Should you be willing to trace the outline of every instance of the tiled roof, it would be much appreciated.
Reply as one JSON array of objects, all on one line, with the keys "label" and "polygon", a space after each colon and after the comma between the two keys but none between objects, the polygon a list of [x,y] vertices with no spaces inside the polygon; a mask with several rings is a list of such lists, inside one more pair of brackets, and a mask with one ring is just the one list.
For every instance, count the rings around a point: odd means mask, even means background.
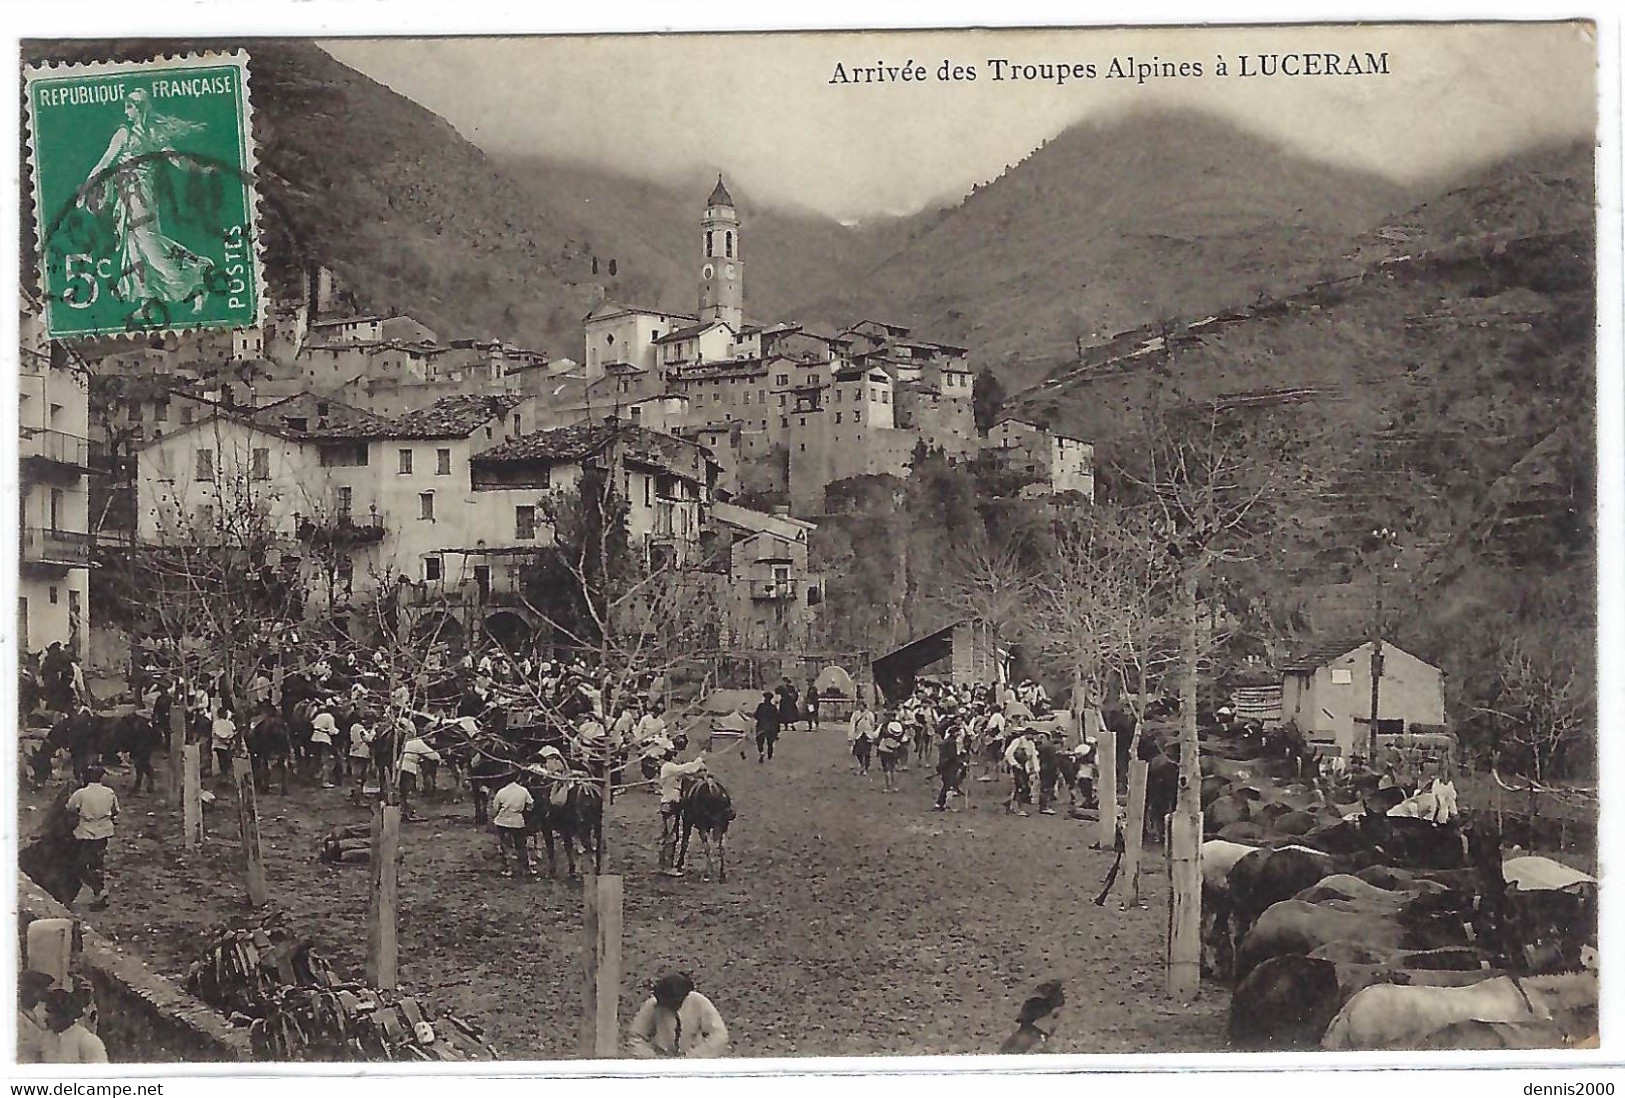
[{"label": "tiled roof", "polygon": [[726,327],[724,322],[717,320],[699,322],[685,326],[655,338],[652,342],[658,344],[677,342],[694,337],[714,326],[721,324]]},{"label": "tiled roof", "polygon": [[461,394],[442,398],[428,407],[405,413],[391,421],[388,432],[382,437],[429,439],[465,437],[490,420],[505,416],[528,398],[518,394]]},{"label": "tiled roof", "polygon": [[[307,391],[285,398],[252,411],[247,418],[258,426],[299,438],[322,439],[362,439],[378,437],[390,427],[390,421],[384,417],[324,395]],[[312,426],[304,430],[293,430],[285,423],[288,417],[303,418]],[[326,405],[326,414],[318,414],[318,405]]]},{"label": "tiled roof", "polygon": [[1314,647],[1281,668],[1286,673],[1312,673],[1332,661],[1357,649],[1368,642],[1369,638],[1356,638],[1346,637]]},{"label": "tiled roof", "polygon": [[477,454],[473,459],[475,464],[579,461],[602,451],[615,440],[619,439],[624,458],[670,472],[692,476],[692,461],[706,452],[699,444],[624,422],[603,421],[595,423],[585,422],[524,435]]}]

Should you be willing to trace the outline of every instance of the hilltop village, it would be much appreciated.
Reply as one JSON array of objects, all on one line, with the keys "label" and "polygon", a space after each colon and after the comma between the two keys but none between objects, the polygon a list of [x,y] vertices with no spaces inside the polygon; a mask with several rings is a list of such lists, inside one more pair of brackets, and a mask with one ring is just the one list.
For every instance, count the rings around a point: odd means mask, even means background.
[{"label": "hilltop village", "polygon": [[299,571],[312,604],[345,613],[385,584],[405,584],[409,601],[443,608],[468,629],[515,641],[530,631],[518,579],[550,537],[548,495],[575,485],[590,467],[620,471],[630,534],[649,564],[699,568],[718,577],[732,643],[785,650],[805,646],[822,597],[822,579],[808,568],[808,542],[832,483],[863,476],[908,477],[916,461],[929,453],[956,465],[983,456],[1026,498],[1093,500],[1093,446],[1012,417],[978,431],[973,411],[973,366],[968,348],[921,338],[905,326],[862,318],[837,331],[746,319],[744,221],[720,176],[696,225],[696,311],[681,313],[602,298],[583,318],[582,362],[494,339],[450,339],[407,315],[357,315],[329,269],[306,273],[302,299],[275,301],[262,328],[109,344],[101,354],[57,362],[25,308],[24,374],[41,392],[24,391],[25,454],[60,434],[79,449],[50,481],[24,493],[25,525],[49,531],[58,551],[24,554],[30,648],[60,640],[76,648],[88,627],[87,571],[91,544],[163,545],[196,542],[244,511],[294,537],[285,572]]}]

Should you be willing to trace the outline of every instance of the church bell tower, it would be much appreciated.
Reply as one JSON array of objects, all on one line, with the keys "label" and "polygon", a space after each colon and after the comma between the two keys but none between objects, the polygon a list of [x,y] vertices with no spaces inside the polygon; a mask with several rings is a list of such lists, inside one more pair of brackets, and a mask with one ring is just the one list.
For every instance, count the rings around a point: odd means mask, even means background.
[{"label": "church bell tower", "polygon": [[740,221],[729,193],[719,173],[717,184],[709,196],[701,222],[702,242],[698,316],[702,323],[717,319],[727,322],[737,336],[743,324],[743,263],[740,244]]}]

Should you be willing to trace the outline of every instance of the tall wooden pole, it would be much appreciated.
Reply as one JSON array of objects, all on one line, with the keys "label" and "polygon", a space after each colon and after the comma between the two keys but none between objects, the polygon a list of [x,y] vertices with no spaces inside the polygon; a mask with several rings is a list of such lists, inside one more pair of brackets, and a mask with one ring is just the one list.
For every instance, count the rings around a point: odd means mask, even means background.
[{"label": "tall wooden pole", "polygon": [[168,735],[169,755],[167,762],[169,781],[169,791],[176,805],[185,807],[185,787],[183,753],[186,735],[186,713],[184,704],[177,698],[171,706]]},{"label": "tall wooden pole", "polygon": [[1097,726],[1086,729],[1093,734],[1096,742],[1098,824],[1095,846],[1102,850],[1114,850],[1119,817],[1118,813],[1115,732],[1108,728],[1096,709],[1087,710],[1087,721]]},{"label": "tall wooden pole", "polygon": [[1138,758],[1137,754],[1129,762],[1129,781],[1127,813],[1124,824],[1125,834],[1124,864],[1126,903],[1137,905],[1140,901],[1139,883],[1145,823],[1146,793],[1148,774],[1148,763]]},{"label": "tall wooden pole", "polygon": [[1378,750],[1380,685],[1383,669],[1382,641],[1380,633],[1374,637],[1370,668],[1371,690],[1370,717],[1367,760],[1369,765],[1375,768],[1377,764]]},{"label": "tall wooden pole", "polygon": [[374,806],[370,859],[372,875],[367,972],[368,981],[375,987],[389,991],[397,986],[397,922],[399,834],[401,806],[380,800]]},{"label": "tall wooden pole", "polygon": [[583,1058],[604,1059],[616,1057],[618,1050],[619,1005],[621,968],[623,884],[620,876],[585,875],[583,885],[584,919],[583,961],[583,1005],[580,1050]]},{"label": "tall wooden pole", "polygon": [[262,850],[258,825],[256,791],[254,785],[251,760],[239,754],[232,759],[232,768],[236,786],[240,837],[245,866],[246,888],[250,904],[255,907],[264,906],[269,899],[262,858]]},{"label": "tall wooden pole", "polygon": [[182,796],[184,844],[187,850],[194,851],[201,846],[203,830],[201,792],[200,749],[199,744],[187,743],[182,748],[183,769]]},{"label": "tall wooden pole", "polygon": [[1168,971],[1169,995],[1186,1002],[1196,997],[1200,980],[1200,926],[1201,922],[1200,857],[1201,822],[1199,741],[1197,728],[1198,614],[1198,568],[1187,564],[1182,577],[1183,612],[1181,706],[1182,728],[1179,786],[1170,841],[1173,879],[1173,921]]}]

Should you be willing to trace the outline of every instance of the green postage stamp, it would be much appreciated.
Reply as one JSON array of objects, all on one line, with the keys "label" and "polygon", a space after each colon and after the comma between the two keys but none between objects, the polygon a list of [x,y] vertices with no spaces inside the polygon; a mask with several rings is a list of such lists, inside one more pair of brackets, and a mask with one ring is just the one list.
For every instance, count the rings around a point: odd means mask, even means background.
[{"label": "green postage stamp", "polygon": [[44,301],[50,339],[256,326],[263,321],[264,283],[259,249],[247,55],[237,52],[125,62],[37,66],[26,71],[28,150],[33,182],[39,289]]}]

